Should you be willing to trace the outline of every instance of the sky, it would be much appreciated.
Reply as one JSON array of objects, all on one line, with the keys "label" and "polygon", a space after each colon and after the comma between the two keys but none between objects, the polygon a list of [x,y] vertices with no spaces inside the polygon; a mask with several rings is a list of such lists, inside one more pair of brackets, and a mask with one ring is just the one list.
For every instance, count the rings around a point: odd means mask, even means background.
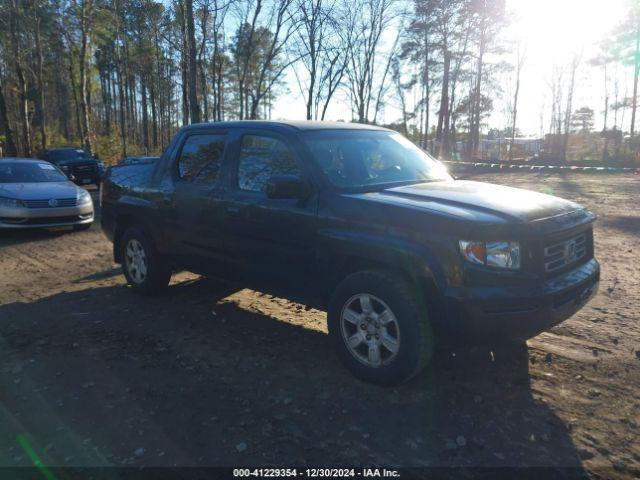
[{"label": "sky", "polygon": [[[587,105],[596,112],[596,128],[602,128],[604,104],[604,71],[588,66],[588,61],[597,54],[599,41],[610,33],[623,19],[626,0],[507,0],[507,8],[516,18],[505,34],[514,42],[519,42],[526,51],[526,58],[521,78],[518,124],[521,133],[528,136],[539,135],[548,129],[550,119],[551,97],[549,83],[553,65],[568,66],[576,52],[582,52],[582,64],[577,73],[573,110]],[[289,93],[281,96],[273,107],[272,118],[305,119],[304,103],[293,74],[289,73],[287,77]],[[501,78],[502,92],[495,95],[494,110],[488,122],[492,127],[501,128],[505,126],[506,97],[511,97],[513,79],[506,74]],[[351,116],[348,100],[344,93],[336,98],[326,120],[349,120]],[[625,87],[630,88],[629,72],[621,68],[618,70],[620,95],[624,97]],[[400,116],[400,111],[391,105],[385,109],[384,122],[396,121]],[[613,97],[613,67],[609,73],[609,88]],[[391,44],[395,33],[390,31],[386,39],[386,45]],[[506,59],[515,62],[515,53],[508,54]]]}]

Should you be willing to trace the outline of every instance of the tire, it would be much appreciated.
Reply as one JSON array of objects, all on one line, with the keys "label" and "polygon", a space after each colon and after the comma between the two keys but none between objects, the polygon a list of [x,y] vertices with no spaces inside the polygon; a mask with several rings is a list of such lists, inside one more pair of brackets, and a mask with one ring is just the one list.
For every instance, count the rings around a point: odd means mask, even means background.
[{"label": "tire", "polygon": [[[420,293],[408,282],[398,276],[376,271],[365,271],[351,274],[337,286],[330,301],[328,312],[328,325],[330,339],[342,362],[357,378],[372,383],[389,386],[404,382],[416,375],[426,366],[433,352],[433,336],[426,307]],[[347,338],[352,339],[350,347]]]},{"label": "tire", "polygon": [[88,223],[90,224],[86,224],[74,225],[73,227],[74,231],[84,231],[90,229],[92,225],[92,223]]},{"label": "tire", "polygon": [[126,230],[119,243],[122,262],[122,269],[128,283],[136,293],[150,294],[159,293],[168,286],[171,276],[171,268],[168,262],[157,252],[153,243],[145,231],[138,227],[131,227]]}]

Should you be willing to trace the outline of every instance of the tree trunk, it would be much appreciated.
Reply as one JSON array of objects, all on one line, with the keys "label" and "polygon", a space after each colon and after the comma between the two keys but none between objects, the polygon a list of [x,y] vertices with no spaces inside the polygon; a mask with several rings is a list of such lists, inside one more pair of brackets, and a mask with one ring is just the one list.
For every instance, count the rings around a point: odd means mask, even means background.
[{"label": "tree trunk", "polygon": [[574,56],[571,66],[571,76],[567,96],[567,102],[564,121],[564,132],[562,154],[562,158],[566,163],[567,155],[569,136],[569,131],[572,108],[573,97],[575,85],[575,79],[576,73],[579,63],[579,58]]},{"label": "tree trunk", "polygon": [[636,43],[634,59],[635,59],[634,74],[634,84],[632,100],[632,111],[630,133],[632,139],[635,135],[635,127],[637,107],[638,97],[638,87],[640,72],[640,21],[638,21],[636,33]]},{"label": "tree trunk", "polygon": [[38,106],[37,111],[40,128],[41,138],[41,148],[43,152],[47,149],[47,138],[46,127],[45,106],[44,91],[43,68],[43,57],[41,41],[40,26],[40,20],[38,17],[35,21],[35,32],[36,54],[36,72],[38,87]]},{"label": "tree trunk", "polygon": [[480,128],[481,106],[482,102],[481,95],[481,90],[483,70],[483,59],[485,47],[484,26],[482,28],[479,48],[479,52],[477,68],[477,75],[474,96],[473,119],[471,133],[471,152],[472,157],[475,156],[478,150],[480,142]]},{"label": "tree trunk", "polygon": [[448,152],[446,152],[446,146],[445,146],[449,120],[449,81],[451,56],[449,51],[445,47],[442,85],[439,115],[436,135],[436,139],[440,142],[439,155],[441,157]]},{"label": "tree trunk", "polygon": [[[56,95],[55,103],[58,122],[58,131],[67,141],[70,137],[69,120],[69,95],[67,83],[64,74],[64,68],[55,68],[55,83],[56,87],[55,91]],[[64,65],[65,60],[61,42],[57,42],[55,50],[55,62],[60,67]]]},{"label": "tree trunk", "polygon": [[430,98],[430,88],[429,81],[430,77],[429,58],[430,45],[429,40],[427,27],[425,27],[424,44],[424,71],[423,78],[424,94],[423,98],[425,111],[424,127],[423,148],[427,149],[429,132]]},{"label": "tree trunk", "polygon": [[69,51],[69,73],[71,85],[71,88],[73,96],[77,135],[78,138],[83,138],[83,134],[80,111],[79,103],[77,93],[77,84],[75,78],[75,74],[73,62],[73,54]]},{"label": "tree trunk", "polygon": [[21,16],[18,5],[17,0],[12,0],[11,7],[12,8],[11,17],[9,20],[14,64],[18,86],[19,110],[19,115],[22,133],[22,151],[25,157],[29,157],[32,155],[31,132],[29,118],[29,112],[26,80],[22,66],[22,55],[20,41],[18,34],[21,30],[20,20]]},{"label": "tree trunk", "polygon": [[0,125],[4,134],[5,138],[4,152],[2,152],[5,156],[13,157],[17,156],[17,150],[14,138],[13,130],[11,129],[7,113],[6,103],[5,101],[3,80],[0,75]]},{"label": "tree trunk", "polygon": [[181,24],[182,41],[182,45],[180,61],[181,75],[182,109],[183,125],[189,124],[189,98],[188,85],[189,81],[187,59],[187,48],[188,50],[186,27],[186,16],[184,12],[184,8],[182,8],[183,16]]},{"label": "tree trunk", "polygon": [[522,57],[520,57],[520,52],[518,51],[517,67],[516,74],[516,86],[514,95],[513,106],[512,118],[511,131],[511,136],[509,148],[509,161],[513,160],[513,149],[516,131],[517,113],[518,100],[520,87],[520,83],[522,64]]},{"label": "tree trunk", "polygon": [[122,156],[125,157],[127,156],[127,133],[126,118],[125,95],[124,78],[122,64],[121,60],[119,60],[117,68],[117,77],[118,89],[119,105],[120,125],[120,129],[122,148]]},{"label": "tree trunk", "polygon": [[[91,0],[83,0],[81,10],[81,38],[80,61],[80,102],[82,118],[83,131],[83,146],[90,154],[94,153],[91,136],[92,137],[90,121],[89,102],[89,91],[87,69],[88,69],[87,60],[89,45],[89,20],[87,17],[92,15],[91,11],[92,7]],[[89,3],[89,11],[87,11],[87,3]]]},{"label": "tree trunk", "polygon": [[196,52],[195,34],[193,10],[193,0],[185,0],[187,37],[188,47],[188,76],[189,98],[190,115],[192,123],[200,123],[201,119],[197,95],[197,75]]},{"label": "tree trunk", "polygon": [[155,150],[158,145],[158,128],[157,109],[157,105],[155,87],[155,82],[152,80],[150,84],[150,98],[152,117],[152,145]]},{"label": "tree trunk", "polygon": [[148,117],[147,90],[145,79],[142,75],[140,79],[141,89],[141,97],[142,119],[142,129],[143,145],[145,149],[145,154],[148,155],[150,146],[149,140]]}]

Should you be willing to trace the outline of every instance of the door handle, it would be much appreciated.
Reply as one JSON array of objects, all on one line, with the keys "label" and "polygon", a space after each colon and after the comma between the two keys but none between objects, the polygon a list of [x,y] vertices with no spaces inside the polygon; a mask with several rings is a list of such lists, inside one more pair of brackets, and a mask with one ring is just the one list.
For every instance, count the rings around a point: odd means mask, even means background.
[{"label": "door handle", "polygon": [[236,214],[240,211],[238,207],[234,206],[227,206],[226,209],[227,212],[232,214]]}]

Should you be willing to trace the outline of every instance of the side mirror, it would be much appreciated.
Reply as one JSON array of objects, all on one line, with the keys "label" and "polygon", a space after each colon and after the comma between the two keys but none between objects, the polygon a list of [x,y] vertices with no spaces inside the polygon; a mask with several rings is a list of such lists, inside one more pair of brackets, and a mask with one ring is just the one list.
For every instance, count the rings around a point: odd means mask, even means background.
[{"label": "side mirror", "polygon": [[268,198],[275,199],[306,199],[310,194],[310,188],[309,184],[299,177],[294,175],[273,175],[267,182],[265,192]]},{"label": "side mirror", "polygon": [[75,182],[76,180],[76,176],[71,173],[70,172],[67,176],[70,181]]}]

